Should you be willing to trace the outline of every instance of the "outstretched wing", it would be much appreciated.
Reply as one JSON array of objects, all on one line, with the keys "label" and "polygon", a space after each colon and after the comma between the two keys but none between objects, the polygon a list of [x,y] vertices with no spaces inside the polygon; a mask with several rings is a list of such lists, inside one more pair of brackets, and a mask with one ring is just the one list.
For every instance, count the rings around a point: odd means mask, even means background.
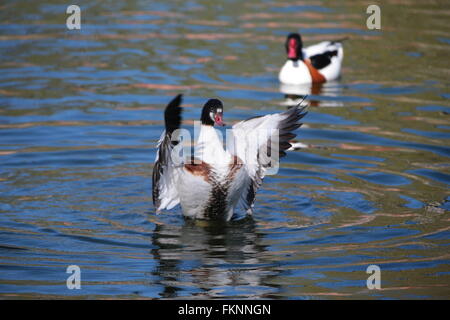
[{"label": "outstretched wing", "polygon": [[246,210],[250,213],[255,199],[255,196],[269,167],[274,167],[279,164],[273,162],[277,160],[276,156],[272,158],[273,152],[279,152],[279,158],[286,155],[285,150],[291,147],[290,141],[296,136],[293,132],[303,124],[298,121],[306,115],[305,108],[300,106],[301,102],[298,106],[291,108],[285,112],[252,118],[238,123],[232,127],[233,137],[229,151],[236,156],[240,158],[245,167],[249,177],[245,183],[247,184],[241,198],[241,203]]},{"label": "outstretched wing", "polygon": [[182,94],[178,94],[167,106],[164,113],[165,123],[165,129],[162,134],[157,147],[158,149],[153,170],[152,179],[152,189],[153,203],[158,212],[163,209],[170,209],[177,205],[180,201],[177,189],[175,184],[177,172],[171,157],[171,153],[174,146],[179,142],[176,138],[172,139],[172,135],[175,130],[180,128],[182,117],[181,118],[182,110],[181,106],[182,98]]}]

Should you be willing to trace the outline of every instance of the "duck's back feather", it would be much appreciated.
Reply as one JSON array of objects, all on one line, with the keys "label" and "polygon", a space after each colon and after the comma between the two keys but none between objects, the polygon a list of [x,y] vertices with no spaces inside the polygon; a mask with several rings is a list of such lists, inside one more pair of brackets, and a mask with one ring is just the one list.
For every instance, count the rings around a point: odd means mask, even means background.
[{"label": "duck's back feather", "polygon": [[344,55],[342,43],[339,41],[326,41],[304,48],[303,52],[305,57],[311,59],[311,64],[324,76],[327,81],[335,80],[339,78],[343,59]]}]

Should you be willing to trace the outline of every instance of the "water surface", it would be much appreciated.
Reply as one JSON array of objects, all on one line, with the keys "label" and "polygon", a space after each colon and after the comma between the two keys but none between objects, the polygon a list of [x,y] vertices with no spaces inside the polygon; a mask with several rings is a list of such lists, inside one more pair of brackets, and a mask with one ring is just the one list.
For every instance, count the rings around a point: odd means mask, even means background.
[{"label": "water surface", "polygon": [[[0,292],[2,298],[222,298],[324,299],[335,298],[394,299],[425,299],[450,298],[449,210],[450,102],[448,58],[450,54],[449,9],[447,2],[392,1],[382,7],[382,30],[367,30],[365,1],[225,1],[220,4],[202,0],[174,1],[82,2],[82,30],[69,31],[65,27],[65,5],[53,0],[35,2],[6,0],[1,3],[0,44]],[[151,201],[151,175],[156,143],[163,128],[163,107],[176,93],[185,93],[185,124],[188,129],[199,116],[200,108],[208,97],[219,97],[225,104],[225,119],[229,124],[257,115],[283,111],[301,95],[309,92],[309,113],[296,141],[304,147],[288,153],[277,175],[267,177],[258,195],[254,217],[226,223],[184,221],[178,209],[156,216]],[[283,45],[286,33],[300,30],[307,45],[324,40],[347,37],[342,80],[319,87],[295,90],[280,87],[276,75],[285,58]],[[82,271],[82,290],[68,290],[66,284],[68,265],[78,265]],[[368,265],[380,266],[382,290],[369,290],[366,286]]]}]

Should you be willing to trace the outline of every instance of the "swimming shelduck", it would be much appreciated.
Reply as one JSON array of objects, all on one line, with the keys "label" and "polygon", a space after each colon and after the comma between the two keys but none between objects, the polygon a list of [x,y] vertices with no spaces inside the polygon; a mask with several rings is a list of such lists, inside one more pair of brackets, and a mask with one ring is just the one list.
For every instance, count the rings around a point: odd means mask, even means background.
[{"label": "swimming shelduck", "polygon": [[321,83],[338,79],[340,75],[343,58],[343,47],[341,41],[326,41],[304,48],[301,37],[298,33],[292,33],[287,36],[285,44],[288,59],[282,68],[279,73],[279,81],[286,84],[297,85],[315,83]]}]

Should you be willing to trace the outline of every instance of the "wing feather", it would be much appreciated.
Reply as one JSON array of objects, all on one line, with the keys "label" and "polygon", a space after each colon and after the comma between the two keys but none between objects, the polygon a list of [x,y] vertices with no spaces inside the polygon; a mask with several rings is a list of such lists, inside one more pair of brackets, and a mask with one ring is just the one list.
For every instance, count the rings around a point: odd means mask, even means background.
[{"label": "wing feather", "polygon": [[165,128],[158,143],[157,148],[158,148],[152,175],[152,191],[153,203],[158,212],[163,209],[170,209],[177,205],[180,201],[176,185],[176,180],[177,172],[171,157],[172,149],[177,145],[178,141],[176,137],[172,137],[174,131],[180,128],[182,119],[182,111],[181,104],[183,95],[179,94],[167,105],[164,115],[165,123]]},{"label": "wing feather", "polygon": [[[298,121],[308,113],[305,111],[306,107],[301,107],[301,103],[295,107],[291,108],[285,112],[252,118],[238,123],[233,126],[233,137],[230,152],[240,158],[243,162],[249,176],[246,182],[247,186],[240,199],[241,204],[248,213],[251,213],[256,194],[268,169],[275,165],[270,159],[273,151],[272,148],[274,143],[280,158],[286,155],[285,151],[291,147],[290,141],[297,135],[292,132],[303,124]],[[275,144],[278,140],[278,145]]]}]

